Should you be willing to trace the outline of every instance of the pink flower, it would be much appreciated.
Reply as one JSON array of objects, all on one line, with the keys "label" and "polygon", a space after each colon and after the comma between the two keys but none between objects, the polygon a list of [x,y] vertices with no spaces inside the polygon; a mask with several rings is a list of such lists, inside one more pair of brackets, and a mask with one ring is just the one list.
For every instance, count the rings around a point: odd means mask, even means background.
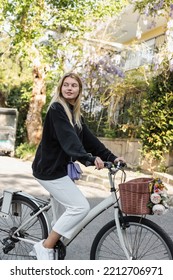
[{"label": "pink flower", "polygon": [[162,190],[158,188],[159,189],[154,190],[154,193],[161,194],[164,192]]},{"label": "pink flower", "polygon": [[157,193],[152,193],[150,197],[152,203],[156,204],[160,203],[161,199],[160,195]]}]

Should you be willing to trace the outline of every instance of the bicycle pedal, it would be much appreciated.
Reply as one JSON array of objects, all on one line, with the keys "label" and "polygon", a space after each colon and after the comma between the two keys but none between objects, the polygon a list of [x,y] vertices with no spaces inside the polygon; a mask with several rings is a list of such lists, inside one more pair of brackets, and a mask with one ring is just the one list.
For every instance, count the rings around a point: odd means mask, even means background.
[{"label": "bicycle pedal", "polygon": [[10,243],[7,242],[3,245],[5,245],[3,248],[3,250],[4,254],[8,254],[8,252],[9,252],[15,248],[15,243],[14,242],[10,242]]}]

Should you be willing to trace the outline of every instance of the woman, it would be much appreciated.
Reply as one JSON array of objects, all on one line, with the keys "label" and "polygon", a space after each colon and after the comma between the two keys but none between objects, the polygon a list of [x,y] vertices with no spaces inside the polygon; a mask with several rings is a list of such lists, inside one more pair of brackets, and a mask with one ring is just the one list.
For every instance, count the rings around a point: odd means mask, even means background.
[{"label": "woman", "polygon": [[80,108],[80,104],[82,93],[82,82],[78,75],[74,73],[68,73],[62,77],[56,93],[51,102],[46,116],[43,130],[42,139],[38,147],[32,167],[33,169],[33,174],[40,184],[60,203],[65,206],[65,211],[55,224],[47,239],[35,244],[34,247],[38,259],[53,259],[53,248],[62,235],[67,238],[71,237],[74,227],[86,216],[90,209],[88,201],[67,174],[67,165],[71,158],[80,162],[85,165],[87,162],[91,162],[98,169],[102,169],[104,165],[103,161],[109,161],[113,162],[124,159],[117,157],[113,154],[95,137],[87,127],[81,115]]}]

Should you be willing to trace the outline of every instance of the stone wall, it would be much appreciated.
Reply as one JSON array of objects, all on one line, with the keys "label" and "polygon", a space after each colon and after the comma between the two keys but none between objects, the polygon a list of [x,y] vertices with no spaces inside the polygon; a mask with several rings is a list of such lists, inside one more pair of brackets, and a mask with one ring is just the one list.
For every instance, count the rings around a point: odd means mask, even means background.
[{"label": "stone wall", "polygon": [[[159,162],[155,161],[150,161],[150,159],[145,159],[144,161],[141,157],[141,149],[142,145],[138,139],[129,140],[131,139],[119,139],[121,138],[115,139],[103,138],[99,137],[100,141],[105,144],[106,147],[112,151],[115,155],[124,157],[129,167],[133,169],[141,168],[141,169],[149,172],[158,171],[158,168]],[[173,174],[173,151],[166,155],[165,156],[165,163],[167,167],[167,172],[171,174]]]}]

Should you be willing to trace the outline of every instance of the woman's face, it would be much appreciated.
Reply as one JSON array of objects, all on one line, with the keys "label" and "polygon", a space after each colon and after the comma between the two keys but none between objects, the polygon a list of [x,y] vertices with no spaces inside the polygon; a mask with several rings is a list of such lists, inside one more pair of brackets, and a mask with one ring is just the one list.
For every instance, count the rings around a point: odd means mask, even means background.
[{"label": "woman's face", "polygon": [[79,93],[79,83],[76,81],[77,80],[71,77],[66,77],[63,82],[61,89],[62,96],[63,96],[66,101],[73,105],[74,105],[75,102],[77,97],[78,97]]}]

